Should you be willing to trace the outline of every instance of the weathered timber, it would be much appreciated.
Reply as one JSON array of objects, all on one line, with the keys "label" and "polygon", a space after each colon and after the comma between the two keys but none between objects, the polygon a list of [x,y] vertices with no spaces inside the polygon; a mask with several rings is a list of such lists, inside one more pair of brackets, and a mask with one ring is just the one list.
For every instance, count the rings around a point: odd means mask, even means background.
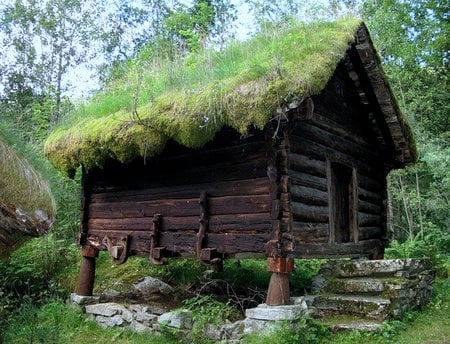
[{"label": "weathered timber", "polygon": [[370,214],[365,213],[360,211],[359,213],[358,211],[359,225],[359,226],[363,227],[368,226],[379,226],[381,223],[381,214],[376,215]]},{"label": "weathered timber", "polygon": [[376,163],[376,161],[381,161],[379,154],[363,146],[355,144],[354,142],[349,141],[342,137],[331,133],[314,125],[305,122],[297,129],[296,135],[308,139],[313,140],[318,143],[326,146],[342,153],[350,154],[365,163]]},{"label": "weathered timber", "polygon": [[329,238],[329,227],[328,223],[310,223],[294,221],[293,224],[293,231],[294,237],[296,242],[328,242]]},{"label": "weathered timber", "polygon": [[373,192],[365,189],[360,186],[358,192],[358,196],[360,200],[363,200],[374,203],[375,204],[381,204],[382,200],[382,194],[379,192]]},{"label": "weathered timber", "polygon": [[319,243],[305,243],[295,242],[295,256],[298,258],[305,258],[320,257],[324,258],[347,257],[359,257],[366,256],[366,257],[379,252],[382,250],[383,246],[380,240],[376,239],[372,240],[362,240],[357,243],[332,243],[334,244],[326,243],[325,244]]},{"label": "weathered timber", "polygon": [[324,160],[320,160],[314,159],[305,155],[293,153],[291,152],[289,155],[290,168],[295,171],[308,173],[314,175],[322,177],[326,177],[326,163]]},{"label": "weathered timber", "polygon": [[129,202],[135,202],[155,200],[166,199],[175,199],[194,198],[203,191],[208,193],[209,197],[232,196],[236,196],[254,194],[268,194],[269,190],[267,183],[267,177],[244,180],[238,180],[222,182],[207,183],[183,185],[139,189],[135,190],[115,191],[111,190],[108,192],[95,193],[91,195],[91,203]]},{"label": "weathered timber", "polygon": [[[203,247],[207,247],[216,248],[218,253],[233,255],[239,253],[260,253],[265,251],[265,245],[268,240],[268,233],[258,233],[252,234],[236,231],[237,232],[220,234],[214,233],[208,233],[204,240]],[[196,230],[189,232],[160,232],[158,246],[163,247],[168,253],[185,254],[196,256]],[[131,236],[130,247],[130,251],[137,253],[149,253],[150,243],[150,232],[144,232],[140,231],[136,232],[131,231],[115,232],[92,230],[89,236],[102,239],[108,234],[112,240],[118,239],[125,234]]]},{"label": "weathered timber", "polygon": [[[91,204],[89,211],[91,218],[116,218],[139,217],[149,217],[158,212],[163,216],[194,216],[199,214],[198,205],[198,199],[175,199],[173,200],[168,200],[136,202],[123,202],[101,203]],[[229,196],[213,198],[209,198],[210,215],[234,214],[255,213],[265,212],[269,210],[270,201],[268,195],[251,195],[245,196],[233,197]]]},{"label": "weathered timber", "polygon": [[317,189],[299,185],[291,185],[291,196],[292,200],[313,205],[328,205],[328,196],[327,192],[323,191]]},{"label": "weathered timber", "polygon": [[313,188],[323,191],[327,191],[327,179],[325,178],[309,174],[308,173],[298,172],[291,170],[290,173],[290,177],[293,185],[297,185],[302,186]]},{"label": "weathered timber", "polygon": [[383,231],[381,227],[360,227],[359,230],[359,236],[360,240],[376,239],[381,237],[382,231]]},{"label": "weathered timber", "polygon": [[305,222],[327,222],[329,218],[329,210],[328,206],[318,206],[301,203],[293,201],[291,203],[292,212],[294,220]]},{"label": "weathered timber", "polygon": [[358,209],[359,211],[371,214],[381,214],[382,210],[382,209],[381,205],[368,202],[367,201],[359,200],[358,203]]},{"label": "weathered timber", "polygon": [[314,141],[294,135],[291,135],[291,151],[299,154],[308,155],[316,159],[324,159],[329,158],[337,162],[350,166],[354,166],[361,172],[370,175],[378,173],[379,167],[368,164],[349,154],[338,151],[324,145],[322,145]]}]

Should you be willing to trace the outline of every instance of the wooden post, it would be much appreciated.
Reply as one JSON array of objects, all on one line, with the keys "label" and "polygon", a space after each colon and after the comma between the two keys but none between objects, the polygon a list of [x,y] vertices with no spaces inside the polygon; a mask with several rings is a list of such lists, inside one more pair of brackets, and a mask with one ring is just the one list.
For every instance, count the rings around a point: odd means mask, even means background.
[{"label": "wooden post", "polygon": [[94,284],[95,276],[96,258],[98,257],[99,251],[98,249],[92,246],[88,245],[84,245],[82,248],[82,260],[79,275],[77,288],[76,293],[82,296],[92,296]]},{"label": "wooden post", "polygon": [[293,258],[287,258],[279,257],[275,258],[269,257],[267,269],[272,272],[267,295],[266,304],[270,306],[289,305],[290,303],[290,293],[289,280],[290,274],[293,270],[294,262]]}]

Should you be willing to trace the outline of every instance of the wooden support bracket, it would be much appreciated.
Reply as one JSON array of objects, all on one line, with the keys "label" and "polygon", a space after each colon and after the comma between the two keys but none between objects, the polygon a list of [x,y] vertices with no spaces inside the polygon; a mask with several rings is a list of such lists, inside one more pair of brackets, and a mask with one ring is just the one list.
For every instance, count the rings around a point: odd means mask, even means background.
[{"label": "wooden support bracket", "polygon": [[161,223],[161,218],[162,218],[161,214],[154,214],[152,222],[153,222],[152,229],[150,237],[150,248],[149,259],[152,264],[157,265],[163,265],[168,261],[163,257],[164,253],[164,247],[157,247],[158,242],[159,238],[159,234]]},{"label": "wooden support bracket", "polygon": [[196,251],[197,257],[201,263],[209,265],[212,264],[221,264],[221,258],[217,257],[218,253],[215,248],[203,248],[203,244],[205,239],[207,230],[209,225],[209,212],[207,194],[206,192],[201,192],[199,200],[200,209],[199,230],[196,236]]},{"label": "wooden support bracket", "polygon": [[112,260],[116,264],[121,264],[125,263],[128,257],[129,245],[129,234],[115,242],[106,235],[102,242],[107,249]]}]

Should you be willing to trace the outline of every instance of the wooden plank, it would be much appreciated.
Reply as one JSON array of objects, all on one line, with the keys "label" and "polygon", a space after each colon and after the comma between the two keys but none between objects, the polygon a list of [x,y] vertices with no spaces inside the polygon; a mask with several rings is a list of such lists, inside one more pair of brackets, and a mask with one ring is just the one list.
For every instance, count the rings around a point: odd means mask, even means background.
[{"label": "wooden plank", "polygon": [[359,200],[358,203],[358,209],[359,211],[371,214],[375,214],[380,215],[382,210],[382,209],[381,205],[372,203],[367,201]]},{"label": "wooden plank", "polygon": [[[230,234],[228,233],[224,234],[208,233],[203,242],[205,248],[215,248],[220,254],[255,253],[263,253],[265,250],[265,246],[268,240],[268,235],[264,233],[253,234],[243,233]],[[170,253],[195,255],[196,239],[196,232],[161,232],[159,237],[158,246],[166,248],[164,249]],[[111,239],[116,240],[126,235],[130,235],[130,250],[135,254],[148,254],[150,246],[150,232],[135,232],[131,231],[115,232],[111,232],[96,230],[90,233],[90,235],[100,241],[107,235]]]},{"label": "wooden plank", "polygon": [[289,155],[290,169],[295,171],[308,173],[314,175],[322,177],[326,177],[326,161],[322,160],[315,159],[302,154],[292,153],[292,151]]},{"label": "wooden plank", "polygon": [[353,142],[349,141],[341,136],[331,133],[312,124],[304,121],[300,127],[299,125],[295,135],[308,139],[342,153],[349,154],[365,163],[376,163],[378,162],[383,163],[379,155],[374,153],[374,149],[369,149],[361,145],[356,144]]},{"label": "wooden plank", "polygon": [[291,198],[293,201],[297,201],[302,203],[314,205],[324,205],[324,206],[328,205],[328,192],[309,187],[300,185],[291,185]]},{"label": "wooden plank", "polygon": [[115,191],[110,190],[109,192],[96,193],[92,195],[91,203],[112,202],[135,201],[145,201],[163,199],[174,199],[195,198],[203,191],[207,192],[209,197],[249,195],[250,194],[269,194],[268,177],[243,180],[221,181],[209,183],[178,185],[174,186],[170,185],[162,187],[139,189],[135,190]]},{"label": "wooden plank", "polygon": [[318,206],[306,204],[298,202],[292,201],[291,204],[292,214],[294,221],[309,222],[328,222],[329,216],[329,210],[328,206]]},{"label": "wooden plank", "polygon": [[[123,202],[97,203],[91,204],[89,209],[91,218],[133,218],[148,217],[152,216],[156,213],[160,214],[164,217],[168,216],[172,217],[181,216],[199,216],[199,210],[198,199],[183,199],[179,200],[165,200],[138,202]],[[210,215],[231,214],[261,213],[270,211],[270,202],[269,195],[250,195],[248,196],[230,196],[211,198],[209,199]]]},{"label": "wooden plank", "polygon": [[298,172],[292,170],[290,171],[291,187],[294,185],[301,186],[303,186],[316,189],[323,191],[327,191],[327,179],[322,177],[317,176],[306,173]]},{"label": "wooden plank", "polygon": [[303,222],[293,221],[293,229],[294,241],[302,243],[315,242],[321,242],[326,243],[329,239],[329,228],[328,223],[309,223]]},{"label": "wooden plank", "polygon": [[291,135],[291,151],[295,153],[306,155],[319,160],[324,160],[327,158],[345,165],[354,166],[360,171],[366,175],[375,175],[379,174],[379,166],[375,166],[362,161],[358,158],[346,153],[341,152],[311,140],[294,135]]},{"label": "wooden plank", "polygon": [[369,256],[372,254],[380,252],[383,246],[380,240],[373,239],[375,240],[362,240],[357,243],[341,243],[337,244],[323,243],[307,243],[295,242],[295,258],[335,258],[354,257]]},{"label": "wooden plank", "polygon": [[360,227],[359,230],[359,236],[360,240],[377,239],[381,239],[383,231],[381,227]]},{"label": "wooden plank", "polygon": [[381,204],[383,198],[381,194],[381,190],[377,190],[380,192],[373,192],[366,189],[360,186],[359,185],[358,192],[358,196],[359,200],[361,200],[374,203],[375,204]]},{"label": "wooden plank", "polygon": [[379,226],[381,225],[381,216],[379,215],[369,214],[359,211],[358,214],[358,221],[359,227]]}]

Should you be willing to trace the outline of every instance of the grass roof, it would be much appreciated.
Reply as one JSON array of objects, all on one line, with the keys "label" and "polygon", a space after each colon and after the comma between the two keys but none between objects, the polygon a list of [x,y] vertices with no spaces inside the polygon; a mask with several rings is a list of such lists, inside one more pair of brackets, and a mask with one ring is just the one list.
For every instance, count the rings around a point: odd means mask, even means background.
[{"label": "grass roof", "polygon": [[262,32],[249,41],[232,43],[221,52],[210,50],[176,60],[160,62],[150,50],[129,63],[129,68],[122,78],[96,97],[76,114],[76,120],[57,128],[46,141],[45,151],[52,164],[65,173],[73,171],[82,163],[86,168],[101,167],[109,157],[125,163],[138,156],[150,157],[160,153],[168,139],[172,139],[188,147],[197,148],[212,140],[216,132],[226,125],[234,128],[244,134],[250,126],[261,128],[271,119],[277,107],[288,102],[295,96],[301,98],[319,93],[331,77],[337,65],[354,39],[355,33],[361,22],[353,17],[331,22],[318,22],[310,24],[293,24],[287,28]]},{"label": "grass roof", "polygon": [[16,237],[23,235],[36,236],[46,231],[53,220],[55,215],[55,204],[48,183],[26,157],[27,152],[24,147],[20,145],[17,138],[13,138],[4,124],[0,125],[0,240],[0,245],[9,239],[14,243]]}]

